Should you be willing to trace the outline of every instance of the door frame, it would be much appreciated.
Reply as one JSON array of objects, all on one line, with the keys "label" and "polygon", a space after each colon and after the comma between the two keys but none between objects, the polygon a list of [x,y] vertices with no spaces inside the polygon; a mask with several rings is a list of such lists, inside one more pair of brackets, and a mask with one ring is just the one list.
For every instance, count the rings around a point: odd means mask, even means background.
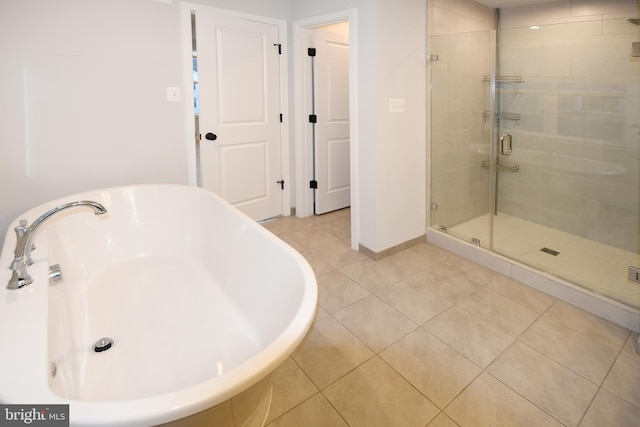
[{"label": "door frame", "polygon": [[206,10],[216,14],[274,25],[278,27],[279,41],[282,46],[280,61],[280,108],[283,118],[280,124],[281,168],[281,176],[285,183],[289,183],[282,192],[281,213],[284,217],[290,215],[292,182],[291,175],[289,128],[290,130],[289,109],[289,64],[287,48],[288,43],[287,22],[282,20],[211,7],[205,5],[181,2],[181,37],[183,72],[183,108],[185,120],[185,138],[187,157],[187,175],[188,185],[197,186],[198,181],[196,156],[194,108],[192,51],[191,11]]},{"label": "door frame", "polygon": [[296,216],[305,217],[313,215],[313,190],[309,188],[309,183],[313,178],[312,130],[308,120],[310,97],[311,77],[307,49],[308,32],[315,28],[346,21],[349,25],[349,90],[350,132],[350,174],[351,196],[351,248],[359,251],[359,184],[358,179],[359,173],[358,150],[359,146],[358,133],[358,105],[357,101],[358,87],[357,75],[358,69],[357,8],[332,13],[299,20],[293,21],[294,90],[295,155],[296,189],[295,199],[296,205]]}]

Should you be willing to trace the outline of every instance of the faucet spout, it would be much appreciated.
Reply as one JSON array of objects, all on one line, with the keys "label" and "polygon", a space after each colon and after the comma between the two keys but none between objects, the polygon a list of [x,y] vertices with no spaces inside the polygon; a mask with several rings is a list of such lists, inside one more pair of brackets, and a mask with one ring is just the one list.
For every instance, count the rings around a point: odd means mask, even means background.
[{"label": "faucet spout", "polygon": [[27,271],[27,266],[33,264],[31,257],[31,253],[33,246],[32,242],[35,235],[43,223],[49,218],[57,213],[71,208],[80,207],[88,207],[92,209],[95,215],[100,215],[106,213],[107,211],[102,204],[92,201],[77,201],[58,206],[46,212],[35,220],[29,227],[26,220],[21,220],[19,225],[15,229],[17,241],[14,253],[14,259],[10,267],[13,272],[12,276],[6,288],[13,290],[19,289],[32,283],[33,281]]}]

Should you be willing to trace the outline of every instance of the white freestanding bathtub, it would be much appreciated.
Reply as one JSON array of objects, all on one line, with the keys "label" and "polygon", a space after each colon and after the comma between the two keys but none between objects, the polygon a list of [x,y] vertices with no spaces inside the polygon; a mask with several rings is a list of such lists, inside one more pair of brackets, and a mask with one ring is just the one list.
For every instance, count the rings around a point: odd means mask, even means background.
[{"label": "white freestanding bathtub", "polygon": [[[294,350],[309,329],[315,314],[317,298],[316,278],[307,262],[293,249],[212,193],[192,187],[173,185],[143,185],[91,191],[61,198],[27,211],[9,226],[0,259],[0,404],[69,404],[71,426],[148,426],[176,421],[207,410],[216,412],[201,425],[242,425],[253,413],[252,409],[241,408],[233,399],[260,383]],[[95,216],[90,209],[76,207],[50,217],[35,236],[34,264],[27,268],[34,283],[17,290],[6,289],[16,241],[14,228],[22,218],[30,223],[51,208],[76,200],[91,200],[104,205],[108,213]],[[50,285],[49,266],[59,264],[63,282]],[[249,397],[244,401],[264,405],[264,400]]]}]

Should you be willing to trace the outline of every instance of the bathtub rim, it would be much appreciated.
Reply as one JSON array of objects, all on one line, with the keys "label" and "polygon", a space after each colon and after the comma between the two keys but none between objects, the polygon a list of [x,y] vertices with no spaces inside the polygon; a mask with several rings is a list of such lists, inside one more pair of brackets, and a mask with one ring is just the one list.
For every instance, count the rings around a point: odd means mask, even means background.
[{"label": "bathtub rim", "polygon": [[[5,342],[21,343],[15,346],[9,346],[0,353],[0,369],[3,379],[0,391],[0,402],[23,404],[69,404],[73,425],[98,425],[131,426],[166,423],[194,414],[223,402],[245,390],[268,375],[288,357],[301,342],[311,327],[316,314],[318,294],[315,275],[305,258],[275,235],[216,195],[200,188],[182,184],[139,184],[133,185],[117,186],[85,191],[57,198],[34,207],[22,213],[9,224],[0,256],[0,260],[8,265],[12,258],[16,240],[13,229],[21,219],[26,218],[31,222],[47,210],[71,200],[86,199],[101,193],[135,189],[158,189],[169,188],[175,190],[201,192],[227,207],[244,225],[252,228],[290,255],[302,274],[303,288],[301,302],[291,320],[275,339],[257,354],[238,365],[222,376],[214,377],[188,387],[164,394],[126,401],[122,400],[96,402],[63,398],[53,392],[49,386],[50,365],[47,348],[48,280],[36,280],[33,284],[18,290],[7,290],[4,284],[10,279],[10,269],[4,268],[0,274],[4,296],[0,306],[0,335]],[[33,277],[48,277],[45,248],[33,253],[35,264],[28,268]],[[15,368],[21,365],[30,367],[26,372]],[[29,319],[15,326],[14,319]],[[46,237],[46,225],[38,234]],[[44,335],[45,340],[28,339]]]}]

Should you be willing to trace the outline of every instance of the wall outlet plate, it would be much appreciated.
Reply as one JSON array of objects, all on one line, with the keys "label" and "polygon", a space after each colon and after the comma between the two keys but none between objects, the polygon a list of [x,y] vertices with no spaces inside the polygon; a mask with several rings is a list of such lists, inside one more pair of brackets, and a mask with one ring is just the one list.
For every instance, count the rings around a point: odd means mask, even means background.
[{"label": "wall outlet plate", "polygon": [[405,99],[403,98],[389,98],[389,112],[392,113],[404,113],[405,109]]}]

